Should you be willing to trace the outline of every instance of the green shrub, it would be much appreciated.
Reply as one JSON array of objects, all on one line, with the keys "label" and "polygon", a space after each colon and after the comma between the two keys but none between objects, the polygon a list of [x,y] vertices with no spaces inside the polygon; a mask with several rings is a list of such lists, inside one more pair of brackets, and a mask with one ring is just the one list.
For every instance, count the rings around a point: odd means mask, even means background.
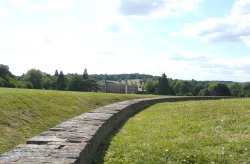
[{"label": "green shrub", "polygon": [[0,77],[0,87],[4,87],[5,81],[5,80]]}]

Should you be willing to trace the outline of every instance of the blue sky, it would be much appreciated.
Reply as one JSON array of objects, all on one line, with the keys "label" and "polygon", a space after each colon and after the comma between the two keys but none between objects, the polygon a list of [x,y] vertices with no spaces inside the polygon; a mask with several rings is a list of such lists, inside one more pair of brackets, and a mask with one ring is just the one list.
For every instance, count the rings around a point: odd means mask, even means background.
[{"label": "blue sky", "polygon": [[53,74],[57,68],[65,73],[82,73],[85,67],[91,75],[105,73],[111,74],[124,73],[143,73],[155,75],[166,73],[168,77],[180,79],[217,80],[250,81],[250,0],[221,0],[217,1],[203,0],[90,0],[0,0],[0,63],[8,65],[13,74],[20,75],[29,69],[34,68]]}]

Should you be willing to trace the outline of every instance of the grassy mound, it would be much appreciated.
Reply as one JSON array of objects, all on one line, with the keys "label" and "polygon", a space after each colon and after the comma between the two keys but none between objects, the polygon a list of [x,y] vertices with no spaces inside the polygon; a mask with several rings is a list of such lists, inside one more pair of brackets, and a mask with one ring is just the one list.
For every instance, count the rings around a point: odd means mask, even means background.
[{"label": "grassy mound", "polygon": [[117,135],[112,138],[110,142],[105,144],[110,144],[104,158],[105,163],[250,163],[250,99],[232,99],[230,100],[204,101],[194,101],[158,104],[138,114],[127,122]]},{"label": "grassy mound", "polygon": [[27,139],[44,131],[62,122],[80,114],[101,106],[120,101],[130,99],[141,98],[146,96],[138,95],[112,94],[98,93],[70,92],[38,90],[14,89],[10,89],[0,88],[0,154],[12,148],[17,144],[24,143]]}]

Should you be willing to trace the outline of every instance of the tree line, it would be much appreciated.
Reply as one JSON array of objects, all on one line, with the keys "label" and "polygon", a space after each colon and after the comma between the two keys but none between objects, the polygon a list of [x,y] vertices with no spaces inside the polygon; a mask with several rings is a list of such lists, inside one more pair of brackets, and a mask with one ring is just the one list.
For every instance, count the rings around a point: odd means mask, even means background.
[{"label": "tree line", "polygon": [[154,76],[146,74],[133,73],[131,74],[96,74],[90,75],[90,77],[96,80],[103,80],[116,81],[127,80],[140,79],[144,81],[148,79],[158,78],[158,76]]},{"label": "tree line", "polygon": [[82,75],[76,74],[70,74],[64,75],[62,71],[55,70],[54,75],[47,74],[37,69],[31,69],[21,76],[16,76],[11,73],[7,65],[0,64],[0,87],[19,88],[37,89],[58,90],[81,91],[85,91],[90,92],[99,90],[97,83],[98,80],[109,80],[116,81],[134,79],[141,79],[141,83],[143,87],[141,93],[164,95],[191,96],[225,96],[246,97],[250,97],[250,82],[243,83],[231,82],[200,81],[192,80],[180,80],[168,78],[165,73],[160,76],[156,76],[134,73],[136,74],[124,74],[110,75],[104,74],[96,75],[88,75],[87,69],[84,70]]},{"label": "tree line", "polygon": [[82,75],[75,74],[71,74],[65,75],[64,76],[63,71],[58,72],[58,70],[56,70],[54,75],[51,75],[43,72],[37,69],[31,69],[21,76],[16,76],[12,74],[9,70],[9,67],[6,65],[0,64],[0,87],[18,88],[37,89],[58,90],[80,91],[97,91],[98,89],[98,84],[97,86],[96,80],[89,78],[87,71],[87,69],[85,69]]},{"label": "tree line", "polygon": [[149,94],[169,95],[184,96],[225,96],[246,97],[250,97],[250,82],[243,83],[231,82],[202,81],[190,80],[179,80],[175,79],[167,78],[166,74],[163,74],[162,76],[157,79],[148,79],[145,83],[144,88],[146,93]]}]

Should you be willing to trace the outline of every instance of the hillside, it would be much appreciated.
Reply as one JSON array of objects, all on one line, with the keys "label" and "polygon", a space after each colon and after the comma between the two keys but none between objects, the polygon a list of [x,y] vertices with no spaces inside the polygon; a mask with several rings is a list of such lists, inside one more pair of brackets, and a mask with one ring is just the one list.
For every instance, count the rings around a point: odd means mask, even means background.
[{"label": "hillside", "polygon": [[73,92],[38,90],[16,89],[10,89],[0,88],[0,154],[12,148],[16,145],[25,142],[29,138],[42,132],[62,122],[80,114],[88,111],[92,109],[112,103],[124,100],[145,97],[147,96],[137,95],[111,94],[99,93]]}]

